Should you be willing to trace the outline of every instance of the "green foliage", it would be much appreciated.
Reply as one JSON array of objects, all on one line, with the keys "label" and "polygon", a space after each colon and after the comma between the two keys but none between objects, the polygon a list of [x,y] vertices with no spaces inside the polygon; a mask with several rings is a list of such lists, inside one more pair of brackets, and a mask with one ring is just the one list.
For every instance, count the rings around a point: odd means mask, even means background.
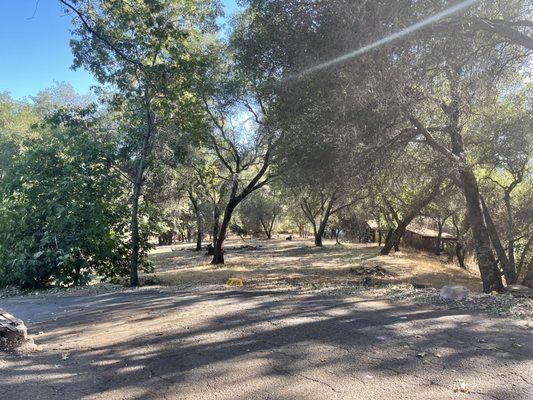
[{"label": "green foliage", "polygon": [[254,193],[241,204],[238,214],[246,231],[255,235],[260,235],[264,234],[268,237],[271,233],[274,224],[279,217],[283,210],[279,199],[273,191],[265,188]]},{"label": "green foliage", "polygon": [[64,285],[87,283],[92,273],[99,274],[107,278],[126,274],[128,270],[128,198],[124,190],[127,186],[119,173],[112,169],[113,139],[98,129],[97,121],[83,112],[73,115],[59,111],[42,129],[41,136],[24,141],[22,153],[16,156],[1,185],[0,198],[0,285],[17,284],[26,287],[43,287],[51,284]]}]

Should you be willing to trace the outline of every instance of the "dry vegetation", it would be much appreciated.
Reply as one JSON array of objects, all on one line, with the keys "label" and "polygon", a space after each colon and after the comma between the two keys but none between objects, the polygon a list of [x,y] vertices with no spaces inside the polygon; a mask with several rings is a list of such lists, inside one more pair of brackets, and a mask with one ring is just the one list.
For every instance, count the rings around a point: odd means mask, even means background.
[{"label": "dry vegetation", "polygon": [[454,264],[446,263],[446,259],[406,250],[386,256],[379,256],[377,244],[362,244],[346,243],[338,246],[331,242],[326,242],[324,248],[314,247],[312,242],[304,240],[287,241],[279,239],[268,241],[260,240],[244,241],[240,240],[229,240],[226,249],[226,264],[214,266],[209,263],[211,259],[202,253],[193,252],[192,245],[165,246],[157,248],[151,255],[155,268],[154,273],[143,275],[144,281],[159,283],[163,285],[224,284],[229,277],[241,277],[247,286],[268,289],[275,289],[287,287],[314,287],[350,285],[360,285],[365,277],[349,270],[352,268],[381,266],[387,272],[384,276],[380,274],[371,277],[374,284],[401,283],[415,283],[437,288],[447,284],[461,284],[476,292],[481,291],[481,284],[478,272],[462,270]]},{"label": "dry vegetation", "polygon": [[[465,271],[453,263],[447,262],[446,257],[440,257],[407,249],[387,256],[379,255],[377,244],[364,244],[346,243],[337,246],[331,240],[322,248],[314,247],[312,241],[302,240],[288,241],[277,239],[268,241],[262,240],[243,241],[234,239],[227,242],[226,265],[212,265],[208,256],[193,251],[192,245],[161,246],[152,252],[151,256],[155,272],[141,276],[142,283],[149,285],[172,286],[176,288],[190,288],[204,286],[224,287],[229,278],[242,278],[246,290],[268,290],[304,293],[319,293],[338,296],[362,295],[380,298],[399,303],[414,303],[430,305],[435,308],[457,308],[482,311],[494,315],[511,315],[521,318],[533,318],[533,300],[525,296],[483,294],[479,273],[474,266]],[[439,290],[443,285],[465,285],[472,293],[467,300],[460,302],[447,302],[439,299]]]}]

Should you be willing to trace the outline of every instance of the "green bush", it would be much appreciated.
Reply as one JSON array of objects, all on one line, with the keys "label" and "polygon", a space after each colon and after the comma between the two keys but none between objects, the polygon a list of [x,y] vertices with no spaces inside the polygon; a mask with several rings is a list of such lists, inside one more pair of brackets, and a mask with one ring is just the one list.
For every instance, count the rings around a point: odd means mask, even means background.
[{"label": "green bush", "polygon": [[[43,127],[40,136],[26,141],[0,184],[0,285],[16,284],[25,287],[42,287],[50,285],[79,285],[87,283],[92,273],[109,278],[128,274],[129,246],[129,183],[111,166],[116,145],[107,133],[102,133],[94,119],[82,114],[73,115],[58,113],[50,123]],[[145,239],[141,247],[146,248],[147,243]]]}]

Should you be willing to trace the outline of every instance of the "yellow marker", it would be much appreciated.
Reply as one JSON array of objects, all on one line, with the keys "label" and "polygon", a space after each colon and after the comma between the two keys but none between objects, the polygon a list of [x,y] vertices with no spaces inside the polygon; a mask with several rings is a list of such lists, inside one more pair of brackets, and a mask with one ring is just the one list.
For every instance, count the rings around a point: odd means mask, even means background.
[{"label": "yellow marker", "polygon": [[227,282],[227,285],[241,287],[244,285],[243,280],[239,278],[229,278]]}]

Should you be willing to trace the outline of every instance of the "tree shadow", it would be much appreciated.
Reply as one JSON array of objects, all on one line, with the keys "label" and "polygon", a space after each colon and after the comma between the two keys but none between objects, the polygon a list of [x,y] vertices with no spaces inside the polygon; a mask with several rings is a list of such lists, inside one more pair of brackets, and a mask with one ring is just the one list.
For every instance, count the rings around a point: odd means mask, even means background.
[{"label": "tree shadow", "polygon": [[[354,391],[365,391],[369,398],[376,398],[389,390],[402,398],[419,398],[418,394],[428,393],[427,398],[452,398],[463,394],[454,392],[456,378],[464,380],[471,391],[480,393],[481,398],[524,399],[532,392],[530,383],[532,339],[530,332],[517,328],[517,322],[505,319],[490,319],[481,314],[456,310],[434,310],[386,303],[369,298],[282,295],[266,291],[225,291],[198,293],[165,292],[144,290],[76,298],[31,299],[17,305],[13,298],[8,305],[19,316],[47,313],[50,317],[45,321],[29,324],[31,333],[42,330],[44,334],[35,338],[44,350],[24,357],[5,356],[8,367],[2,373],[0,391],[4,398],[56,398],[81,398],[106,393],[107,398],[197,398],[202,395],[208,398],[353,398]],[[61,353],[70,352],[68,359],[62,360]]]}]

